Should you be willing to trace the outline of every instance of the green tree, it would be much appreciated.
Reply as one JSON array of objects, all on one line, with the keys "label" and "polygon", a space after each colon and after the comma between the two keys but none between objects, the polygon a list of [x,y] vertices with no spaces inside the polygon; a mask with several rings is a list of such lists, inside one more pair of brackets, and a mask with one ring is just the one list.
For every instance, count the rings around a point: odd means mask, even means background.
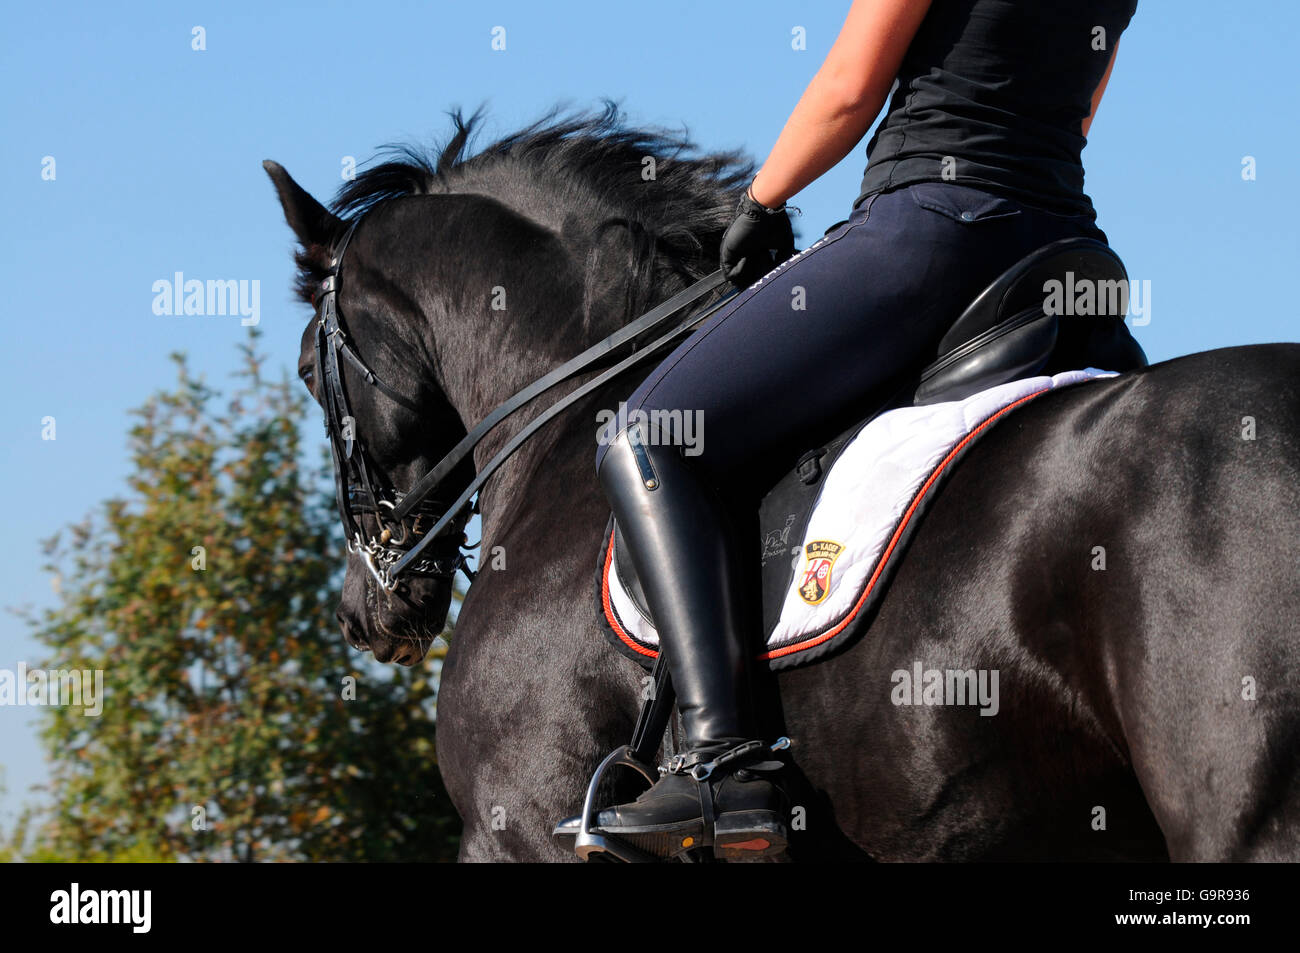
[{"label": "green tree", "polygon": [[326,478],[328,461],[315,470],[302,468],[299,426],[310,402],[291,381],[265,382],[254,335],[242,350],[241,384],[222,409],[214,409],[218,395],[193,377],[178,354],[178,386],[139,407],[128,441],[133,468],[127,498],[109,500],[97,514],[45,544],[61,592],[56,607],[27,619],[52,654],[44,668],[102,670],[105,697],[99,718],[75,707],[47,707],[42,735],[51,760],[50,804],[39,824],[25,815],[7,845],[32,860],[446,860],[454,857],[460,828],[435,767],[434,713],[439,655],[412,670],[382,667],[344,645],[333,616],[340,584],[342,541]]}]

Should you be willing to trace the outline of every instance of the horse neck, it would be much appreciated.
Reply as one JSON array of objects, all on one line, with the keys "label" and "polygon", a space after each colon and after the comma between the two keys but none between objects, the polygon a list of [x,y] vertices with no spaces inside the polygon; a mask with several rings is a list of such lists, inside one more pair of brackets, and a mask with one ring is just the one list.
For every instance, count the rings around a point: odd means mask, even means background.
[{"label": "horse neck", "polygon": [[[582,484],[583,467],[594,472],[595,432],[593,398],[588,397],[565,409],[523,443],[489,479],[480,493],[479,506],[482,516],[483,536],[486,546],[500,538],[505,528],[516,521],[531,507],[558,501],[544,499],[563,488],[566,504],[577,503],[576,489]],[[481,471],[509,440],[565,392],[539,396],[537,405],[523,409],[502,422],[474,453],[476,470]],[[577,512],[567,506],[552,508],[570,518]],[[583,444],[590,444],[590,452],[583,452]]]},{"label": "horse neck", "polygon": [[[550,512],[569,520],[581,515],[580,500],[590,493],[595,513],[600,496],[594,470],[598,426],[597,409],[611,404],[634,387],[638,371],[642,377],[650,370],[645,366],[629,373],[568,406],[529,437],[488,479],[479,495],[485,548],[500,537],[505,527],[526,516],[532,526],[550,518]],[[477,336],[466,339],[467,347],[455,358],[462,368],[480,368],[478,376],[450,376],[445,392],[466,428],[470,430],[508,398],[613,330],[613,325],[588,341],[572,340],[562,345],[566,353],[512,354],[497,350],[494,343]],[[553,387],[502,420],[472,452],[476,471],[482,472],[493,458],[526,426],[601,371],[592,370]],[[509,369],[509,374],[492,375],[481,372],[493,368]],[[540,517],[532,508],[546,506],[549,514]],[[546,499],[541,492],[562,496],[563,500]]]},{"label": "horse neck", "polygon": [[[606,509],[595,475],[599,409],[615,406],[651,368],[647,365],[632,370],[567,407],[525,441],[489,479],[480,493],[479,506],[482,516],[484,552],[513,524],[526,517],[530,527],[546,528],[551,520],[590,521],[597,531],[603,526]],[[475,467],[480,472],[503,447],[532,420],[600,372],[594,370],[547,391],[500,423],[474,451]],[[502,394],[491,404],[473,408],[474,417],[461,410],[462,417],[470,428],[510,395]],[[537,379],[561,361],[557,360],[536,367],[529,380]]]},{"label": "horse neck", "polygon": [[[440,355],[437,377],[465,427],[470,430],[512,395],[628,322],[630,302],[665,299],[679,287],[657,287],[681,279],[648,280],[649,273],[628,283],[628,249],[618,241],[608,240],[589,245],[571,235],[561,236],[551,229],[556,241],[533,250],[529,257],[516,261],[510,285],[528,289],[514,296],[533,305],[516,322],[474,327],[455,320],[456,309],[430,302],[428,313],[447,315],[434,330],[431,348]],[[598,407],[608,405],[610,395],[630,391],[636,371],[569,406],[523,443],[489,479],[480,494],[485,545],[537,500],[531,493],[538,483],[560,478],[555,491],[569,495],[569,487],[590,486],[596,501],[601,500],[594,476]],[[476,469],[481,472],[496,454],[531,421],[599,372],[590,371],[545,392],[498,424],[473,452]],[[519,196],[506,192],[498,200],[526,220],[544,229],[546,208],[531,210]],[[520,194],[527,200],[535,187],[529,182]],[[639,368],[642,377],[650,370]]]}]

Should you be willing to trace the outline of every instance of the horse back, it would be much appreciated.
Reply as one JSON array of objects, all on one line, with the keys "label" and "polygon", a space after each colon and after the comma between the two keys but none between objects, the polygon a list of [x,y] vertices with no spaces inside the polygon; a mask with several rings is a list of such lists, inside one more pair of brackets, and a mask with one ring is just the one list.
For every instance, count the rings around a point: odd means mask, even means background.
[{"label": "horse back", "polygon": [[1263,345],[1204,352],[1044,396],[998,424],[962,462],[935,500],[867,636],[835,660],[780,676],[781,712],[814,801],[834,805],[834,820],[851,841],[878,859],[1010,859],[1053,854],[1074,859],[1295,859],[1300,688],[1293,623],[1300,601],[1300,345]]}]

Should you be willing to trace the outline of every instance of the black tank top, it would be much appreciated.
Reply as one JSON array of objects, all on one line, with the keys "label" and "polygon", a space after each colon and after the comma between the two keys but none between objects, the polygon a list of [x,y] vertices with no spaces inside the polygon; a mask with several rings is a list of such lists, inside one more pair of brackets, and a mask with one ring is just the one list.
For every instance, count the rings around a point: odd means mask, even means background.
[{"label": "black tank top", "polygon": [[867,146],[868,164],[856,205],[869,195],[920,181],[951,181],[981,187],[1057,213],[1096,216],[1084,189],[1082,121],[1090,114],[1092,96],[1108,64],[1114,45],[1135,11],[1137,0],[934,0],[904,58],[887,114]]}]

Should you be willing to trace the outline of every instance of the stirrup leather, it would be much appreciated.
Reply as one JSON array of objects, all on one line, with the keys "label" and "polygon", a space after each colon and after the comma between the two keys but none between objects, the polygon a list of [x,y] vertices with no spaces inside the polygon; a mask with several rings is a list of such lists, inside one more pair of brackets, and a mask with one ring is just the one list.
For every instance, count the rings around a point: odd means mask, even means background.
[{"label": "stirrup leather", "polygon": [[732,771],[747,767],[751,770],[766,772],[781,768],[780,762],[764,760],[759,764],[759,756],[790,748],[789,738],[782,737],[769,747],[762,741],[757,739],[744,742],[731,748],[709,761],[703,760],[709,755],[699,750],[672,756],[664,774],[689,774],[694,780],[702,782],[710,778],[718,769],[729,765]]}]

